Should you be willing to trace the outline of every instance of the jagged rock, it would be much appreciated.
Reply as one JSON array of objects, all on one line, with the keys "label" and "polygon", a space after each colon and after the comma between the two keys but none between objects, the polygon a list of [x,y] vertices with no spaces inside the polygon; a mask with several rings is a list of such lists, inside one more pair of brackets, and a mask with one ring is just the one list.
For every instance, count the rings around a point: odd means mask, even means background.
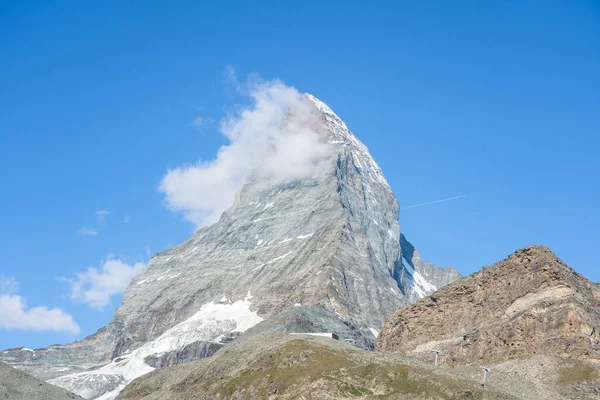
[{"label": "jagged rock", "polygon": [[0,362],[0,399],[13,400],[77,400],[82,398],[61,388],[48,384],[10,366]]},{"label": "jagged rock", "polygon": [[600,360],[600,309],[598,299],[598,285],[590,282],[568,266],[545,247],[531,246],[516,252],[505,260],[465,278],[452,283],[407,308],[401,309],[388,319],[377,340],[376,348],[380,351],[399,351],[430,358],[429,351],[437,347],[444,355],[443,362],[454,365],[494,362],[541,355],[582,359]]},{"label": "jagged rock", "polygon": [[286,181],[253,175],[237,195],[234,204],[214,225],[201,229],[187,241],[153,257],[146,268],[131,282],[124,295],[122,305],[106,328],[80,342],[61,347],[38,350],[34,357],[20,350],[0,355],[0,359],[90,398],[112,399],[128,381],[159,367],[208,355],[237,333],[248,331],[245,335],[271,331],[337,332],[341,339],[365,348],[373,348],[376,335],[392,312],[416,299],[413,292],[434,286],[427,277],[435,278],[435,286],[444,281],[430,265],[413,262],[412,268],[421,273],[422,282],[402,264],[398,218],[399,205],[381,171],[367,149],[327,105],[307,94],[302,101],[312,118],[299,118],[292,108],[282,124],[307,124],[331,150],[319,174]]}]

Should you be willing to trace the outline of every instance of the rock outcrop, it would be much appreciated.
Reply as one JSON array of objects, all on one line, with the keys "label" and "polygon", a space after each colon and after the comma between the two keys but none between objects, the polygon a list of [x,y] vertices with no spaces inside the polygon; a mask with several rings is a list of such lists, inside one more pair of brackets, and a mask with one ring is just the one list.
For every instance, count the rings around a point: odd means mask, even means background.
[{"label": "rock outcrop", "polygon": [[112,399],[131,380],[156,368],[211,355],[219,348],[244,332],[248,335],[265,332],[336,332],[342,340],[364,348],[372,348],[379,330],[392,312],[426,294],[455,275],[442,272],[444,279],[428,282],[437,275],[434,266],[414,263],[410,272],[401,260],[399,205],[381,171],[367,149],[329,107],[311,95],[305,95],[301,102],[311,115],[298,117],[296,110],[291,109],[282,123],[282,129],[301,124],[315,133],[330,150],[319,173],[284,181],[253,174],[237,195],[234,205],[214,225],[201,229],[187,241],[153,257],[146,268],[131,282],[124,295],[122,305],[109,325],[81,342],[28,352],[19,349],[0,354],[0,359],[88,398]]},{"label": "rock outcrop", "polygon": [[82,400],[82,398],[61,388],[48,384],[10,366],[0,362],[0,399],[13,400]]},{"label": "rock outcrop", "polygon": [[531,246],[516,252],[505,260],[451,284],[410,306],[399,310],[388,319],[377,340],[376,349],[380,351],[397,351],[430,358],[429,350],[438,349],[443,353],[442,362],[454,365],[495,362],[541,355],[582,359],[600,360],[600,304],[598,300],[598,285],[589,281],[569,267],[545,247]]}]

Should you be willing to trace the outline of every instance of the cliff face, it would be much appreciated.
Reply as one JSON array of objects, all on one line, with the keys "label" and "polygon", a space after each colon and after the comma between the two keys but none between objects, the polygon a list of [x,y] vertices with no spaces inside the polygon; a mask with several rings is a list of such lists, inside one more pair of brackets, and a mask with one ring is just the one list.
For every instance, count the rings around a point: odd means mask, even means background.
[{"label": "cliff face", "polygon": [[505,260],[446,286],[428,297],[406,308],[399,310],[388,319],[377,340],[376,349],[382,351],[399,351],[430,358],[429,351],[437,348],[444,354],[443,361],[453,365],[478,363],[483,361],[498,362],[504,360],[542,355],[600,360],[600,304],[598,300],[598,285],[590,282],[570,268],[547,248],[536,246],[531,246],[516,252]]}]

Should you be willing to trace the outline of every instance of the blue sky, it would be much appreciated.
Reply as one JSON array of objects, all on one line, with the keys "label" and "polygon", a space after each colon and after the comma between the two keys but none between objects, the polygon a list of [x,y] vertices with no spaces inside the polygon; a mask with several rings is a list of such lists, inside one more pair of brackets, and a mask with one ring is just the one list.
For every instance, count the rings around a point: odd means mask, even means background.
[{"label": "blue sky", "polygon": [[400,217],[401,229],[428,260],[440,265],[453,265],[466,275],[503,258],[517,249],[533,243],[547,245],[575,269],[595,281],[600,281],[597,259],[600,185],[600,4],[596,1],[410,1],[406,2],[259,2],[59,2],[0,1],[0,177],[3,185],[0,200],[0,289],[16,308],[46,307],[63,328],[0,325],[0,348],[19,346],[38,347],[83,338],[109,321],[120,301],[120,287],[106,284],[104,293],[73,292],[74,284],[89,284],[104,266],[128,277],[153,254],[190,237],[195,227],[165,206],[165,197],[157,188],[169,168],[213,158],[225,139],[218,131],[218,122],[241,101],[223,75],[230,65],[241,79],[255,73],[268,80],[276,78],[329,104],[370,149],[404,207],[467,193],[465,198],[406,210]]}]

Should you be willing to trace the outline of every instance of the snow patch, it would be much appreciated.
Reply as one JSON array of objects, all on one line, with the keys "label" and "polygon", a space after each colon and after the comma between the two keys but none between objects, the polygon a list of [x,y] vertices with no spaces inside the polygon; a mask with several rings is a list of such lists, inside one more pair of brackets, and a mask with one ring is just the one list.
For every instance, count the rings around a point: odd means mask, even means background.
[{"label": "snow patch", "polygon": [[375,329],[371,327],[367,328],[369,329],[372,334],[373,334],[375,338],[377,338],[379,334],[379,333],[380,332]]},{"label": "snow patch", "polygon": [[434,292],[437,290],[437,287],[430,282],[417,271],[403,258],[402,261],[404,267],[408,274],[409,281],[413,289],[419,298],[421,299]]},{"label": "snow patch", "polygon": [[309,234],[297,236],[297,239],[305,239],[310,237],[313,236],[314,232]]},{"label": "snow patch", "polygon": [[284,258],[291,254],[294,251],[291,251],[281,256],[277,257],[272,260],[257,267],[251,270],[254,271],[255,271],[267,265],[271,264]]},{"label": "snow patch", "polygon": [[414,278],[415,285],[420,286],[423,290],[427,292],[432,293],[437,290],[437,287],[428,281],[417,271],[413,274],[413,280]]}]

